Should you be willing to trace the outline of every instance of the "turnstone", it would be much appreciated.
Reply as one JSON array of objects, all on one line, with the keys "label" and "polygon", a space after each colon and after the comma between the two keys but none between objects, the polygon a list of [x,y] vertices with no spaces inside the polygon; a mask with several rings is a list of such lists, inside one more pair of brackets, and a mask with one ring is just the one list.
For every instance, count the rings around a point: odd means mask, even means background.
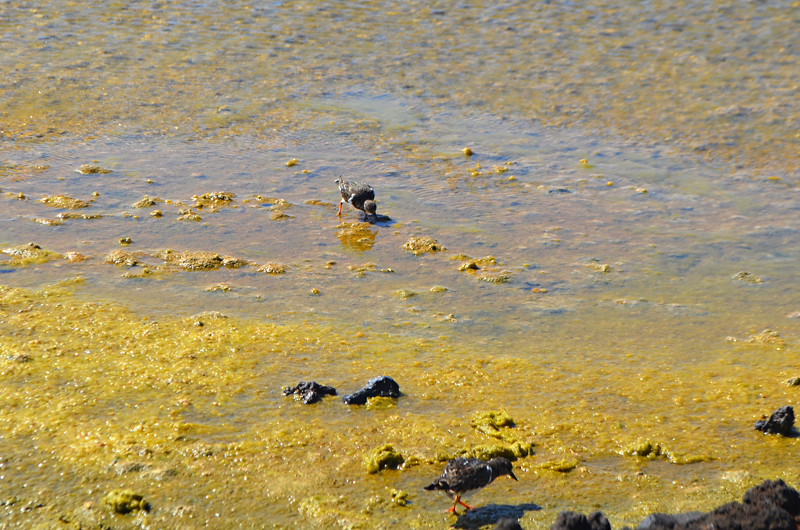
[{"label": "turnstone", "polygon": [[376,212],[377,206],[374,200],[375,197],[373,188],[367,184],[344,180],[344,178],[335,179],[342,197],[337,215],[341,216],[342,205],[346,202],[350,204],[355,208],[364,212],[367,218],[371,217],[376,218],[377,216]]},{"label": "turnstone", "polygon": [[460,504],[469,510],[474,508],[460,500],[461,496],[467,492],[480,489],[490,484],[496,478],[502,475],[508,475],[515,480],[518,480],[512,471],[512,463],[504,457],[498,457],[487,461],[479,459],[456,458],[449,461],[441,475],[431,484],[423,488],[430,491],[441,490],[456,501],[447,512],[456,514],[456,505]]}]

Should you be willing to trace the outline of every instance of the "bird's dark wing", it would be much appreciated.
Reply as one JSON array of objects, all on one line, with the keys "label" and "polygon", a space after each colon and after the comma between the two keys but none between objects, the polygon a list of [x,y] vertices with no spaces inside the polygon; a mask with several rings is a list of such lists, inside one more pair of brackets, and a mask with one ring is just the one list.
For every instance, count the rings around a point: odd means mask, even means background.
[{"label": "bird's dark wing", "polygon": [[458,458],[449,462],[439,480],[446,482],[451,490],[456,491],[466,491],[476,489],[484,486],[491,482],[492,478],[492,471],[487,462],[477,459],[470,459]]}]

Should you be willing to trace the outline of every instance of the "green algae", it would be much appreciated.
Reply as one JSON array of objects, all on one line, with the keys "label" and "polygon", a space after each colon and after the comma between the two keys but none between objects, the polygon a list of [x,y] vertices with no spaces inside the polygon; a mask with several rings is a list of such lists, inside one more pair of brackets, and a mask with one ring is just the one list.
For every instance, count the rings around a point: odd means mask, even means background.
[{"label": "green algae", "polygon": [[373,474],[385,469],[396,469],[403,465],[405,459],[402,454],[398,451],[390,444],[384,444],[372,451],[369,455],[365,457],[364,462],[365,467],[368,473]]},{"label": "green algae", "polygon": [[473,415],[470,421],[470,426],[479,432],[497,438],[504,439],[508,434],[503,428],[511,428],[515,427],[514,421],[506,411],[489,411]]},{"label": "green algae", "polygon": [[76,172],[86,175],[101,174],[111,173],[112,171],[99,165],[95,163],[89,164],[84,164],[79,167]]},{"label": "green algae", "polygon": [[150,510],[150,506],[143,496],[130,489],[114,489],[102,498],[102,502],[118,514],[125,514],[142,511],[146,512]]},{"label": "green algae", "polygon": [[397,506],[401,507],[405,507],[409,505],[409,495],[407,491],[395,489],[391,489],[390,494],[392,503]]},{"label": "green algae", "polygon": [[148,195],[144,195],[141,199],[132,204],[132,207],[137,208],[143,208],[155,206],[155,205],[164,201],[157,196],[151,197]]},{"label": "green algae", "polygon": [[476,458],[486,460],[498,457],[503,457],[512,461],[529,456],[533,453],[534,444],[530,442],[515,442],[508,444],[480,444],[467,448],[457,450],[453,455],[438,455],[438,459],[449,460],[456,457]]},{"label": "green algae", "polygon": [[564,473],[570,472],[580,465],[581,461],[577,458],[562,458],[542,463],[537,465],[537,468]]},{"label": "green algae", "polygon": [[446,249],[443,245],[433,238],[424,236],[426,237],[411,237],[403,246],[406,250],[411,252],[416,255],[427,253],[433,253],[445,251]]},{"label": "green algae", "polygon": [[623,448],[619,453],[627,456],[636,456],[652,460],[661,457],[674,464],[681,465],[708,462],[714,459],[708,455],[686,455],[678,454],[668,449],[658,442],[653,442],[649,440],[640,440]]},{"label": "green algae", "polygon": [[[441,471],[435,461],[461,456],[487,458],[502,456],[520,462],[515,472],[520,480],[505,502],[524,503],[533,490],[540,502],[578,502],[582,498],[611,498],[619,507],[612,516],[628,522],[661,505],[653,501],[628,505],[624,499],[644,490],[679,507],[709,507],[768,476],[781,476],[793,483],[800,477],[781,471],[788,441],[751,437],[749,420],[745,438],[703,435],[698,442],[684,421],[657,418],[664,406],[662,388],[688,404],[730,402],[730,410],[714,409],[728,421],[763,407],[760,401],[751,399],[752,376],[703,388],[682,386],[674,381],[697,373],[703,380],[719,368],[695,363],[689,371],[664,378],[657,365],[626,385],[627,373],[615,381],[615,391],[643,406],[644,414],[599,413],[594,403],[609,398],[594,392],[587,402],[562,397],[580,395],[613,375],[596,369],[577,376],[541,374],[529,359],[477,356],[451,348],[445,339],[424,345],[438,369],[423,369],[418,340],[301,323],[287,326],[208,313],[189,317],[141,316],[115,304],[80,301],[69,293],[84,284],[77,279],[35,291],[0,287],[0,377],[3,381],[0,428],[16,463],[45,461],[55,472],[75,471],[107,491],[119,488],[117,473],[108,474],[109,461],[142,464],[139,472],[124,472],[158,509],[148,515],[157,527],[175,526],[184,507],[192,504],[195,516],[209,517],[223,505],[251,513],[272,505],[262,518],[320,527],[343,521],[363,525],[398,507],[385,488],[411,492]],[[278,392],[298,363],[310,360],[321,371],[346,381],[358,381],[378,366],[397,377],[408,397],[391,407],[348,412],[334,400],[313,411],[286,407]],[[693,466],[679,466],[686,475],[639,478],[626,468],[626,455],[606,471],[609,455],[631,446],[638,466],[693,462]],[[439,528],[437,498],[420,495],[396,514],[407,524],[420,517],[421,528]],[[724,478],[747,466],[753,452],[760,454],[760,472],[751,472],[734,484]],[[760,381],[768,382],[774,369],[769,348],[762,354]],[[53,452],[28,454],[23,441],[35,436]],[[57,489],[59,495],[78,507],[89,500],[78,491]],[[716,487],[685,496],[698,475]],[[558,511],[547,509],[547,514],[525,516],[531,527],[538,516],[546,529]],[[619,443],[637,432],[652,432],[644,442]],[[392,361],[376,363],[376,353],[392,352]],[[409,400],[432,404],[415,412]],[[42,510],[24,520],[48,520]],[[678,457],[708,452],[716,458]],[[397,473],[366,472],[397,467]],[[610,481],[617,481],[613,492],[603,488]],[[30,502],[24,490],[12,493]],[[536,395],[536,409],[532,409],[529,395]],[[451,401],[453,389],[458,389],[458,402]],[[212,491],[228,491],[223,500]],[[660,440],[670,439],[668,451]]]},{"label": "green algae", "polygon": [[280,275],[286,273],[286,266],[278,263],[271,262],[263,265],[257,269],[259,272],[271,275]]},{"label": "green algae", "polygon": [[88,207],[89,203],[82,200],[63,195],[56,195],[52,196],[46,196],[38,201],[50,207],[66,209],[79,209]]},{"label": "green algae", "polygon": [[2,252],[11,256],[11,260],[0,261],[0,263],[12,266],[23,266],[37,264],[41,264],[60,259],[64,256],[60,254],[46,249],[35,243],[31,242],[26,244],[7,248],[2,250]]}]

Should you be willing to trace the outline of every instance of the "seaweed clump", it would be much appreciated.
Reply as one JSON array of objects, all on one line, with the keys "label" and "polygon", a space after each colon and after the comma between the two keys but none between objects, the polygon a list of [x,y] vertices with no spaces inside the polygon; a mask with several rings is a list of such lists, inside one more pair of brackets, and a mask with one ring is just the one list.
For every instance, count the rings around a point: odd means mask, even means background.
[{"label": "seaweed clump", "polygon": [[55,195],[53,196],[45,196],[39,201],[48,206],[67,209],[75,209],[86,208],[90,204],[84,201],[63,195]]},{"label": "seaweed clump", "polygon": [[405,249],[417,255],[424,253],[433,253],[447,250],[444,246],[436,240],[429,237],[411,237],[404,245]]},{"label": "seaweed clump", "polygon": [[121,490],[115,489],[108,493],[102,500],[103,504],[107,505],[115,512],[121,514],[127,514],[133,512],[143,511],[146,512],[150,510],[150,506],[148,502],[144,500],[143,496],[131,490],[127,489]]},{"label": "seaweed clump", "polygon": [[392,445],[387,443],[373,450],[364,460],[365,465],[368,473],[373,474],[377,473],[383,469],[396,469],[403,465],[405,459],[400,452],[394,449]]}]

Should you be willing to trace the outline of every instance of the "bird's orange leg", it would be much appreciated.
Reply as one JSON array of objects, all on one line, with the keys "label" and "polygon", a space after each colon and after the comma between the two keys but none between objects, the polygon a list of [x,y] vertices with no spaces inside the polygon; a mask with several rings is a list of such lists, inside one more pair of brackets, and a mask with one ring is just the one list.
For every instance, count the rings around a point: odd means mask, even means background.
[{"label": "bird's orange leg", "polygon": [[339,207],[339,209],[337,214],[340,218],[341,216],[342,206],[342,202],[340,202]]},{"label": "bird's orange leg", "polygon": [[456,503],[460,504],[466,508],[467,510],[471,510],[474,509],[474,506],[469,505],[460,500],[460,496],[456,498]]},{"label": "bird's orange leg", "polygon": [[454,505],[447,510],[445,510],[445,513],[448,513],[457,514],[456,510],[456,506],[459,502],[459,496],[456,496],[455,500]]}]

